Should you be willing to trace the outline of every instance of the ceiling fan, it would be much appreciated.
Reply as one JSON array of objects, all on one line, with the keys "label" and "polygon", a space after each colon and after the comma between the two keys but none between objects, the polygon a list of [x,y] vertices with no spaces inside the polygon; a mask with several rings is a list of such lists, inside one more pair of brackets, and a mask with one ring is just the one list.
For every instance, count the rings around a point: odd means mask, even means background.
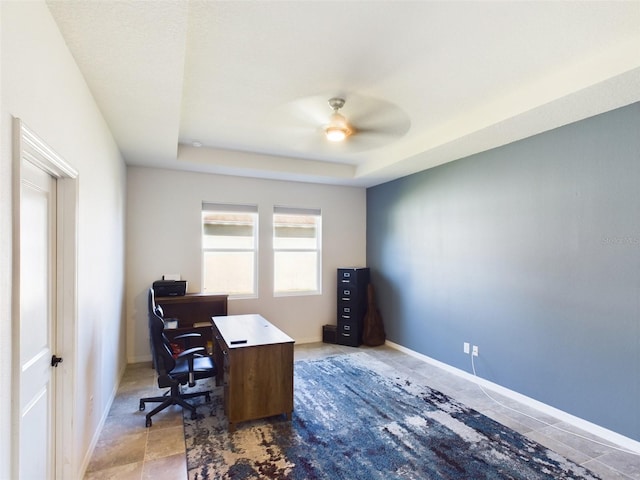
[{"label": "ceiling fan", "polygon": [[279,141],[291,148],[307,151],[311,149],[321,152],[335,152],[352,153],[380,147],[395,141],[407,133],[410,127],[409,116],[397,106],[384,100],[350,93],[346,95],[319,95],[300,98],[277,108],[271,122],[280,134]]}]

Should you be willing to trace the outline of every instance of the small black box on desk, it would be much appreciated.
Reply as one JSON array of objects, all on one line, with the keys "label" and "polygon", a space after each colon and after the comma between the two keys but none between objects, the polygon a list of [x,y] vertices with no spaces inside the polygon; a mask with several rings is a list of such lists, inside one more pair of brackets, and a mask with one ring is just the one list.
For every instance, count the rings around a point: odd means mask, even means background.
[{"label": "small black box on desk", "polygon": [[187,285],[187,281],[183,280],[159,280],[153,282],[153,287],[154,293],[156,297],[177,296],[184,296],[186,292]]},{"label": "small black box on desk", "polygon": [[334,344],[337,343],[337,325],[323,325],[323,342],[326,343],[330,343]]}]

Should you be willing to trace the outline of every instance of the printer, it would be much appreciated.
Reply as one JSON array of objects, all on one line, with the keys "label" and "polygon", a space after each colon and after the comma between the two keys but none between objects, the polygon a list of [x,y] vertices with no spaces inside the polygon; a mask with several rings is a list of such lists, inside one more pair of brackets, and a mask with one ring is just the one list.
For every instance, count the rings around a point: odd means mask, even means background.
[{"label": "printer", "polygon": [[183,280],[158,280],[153,282],[153,287],[154,293],[156,297],[177,296],[183,296],[186,294],[187,286],[187,281]]}]

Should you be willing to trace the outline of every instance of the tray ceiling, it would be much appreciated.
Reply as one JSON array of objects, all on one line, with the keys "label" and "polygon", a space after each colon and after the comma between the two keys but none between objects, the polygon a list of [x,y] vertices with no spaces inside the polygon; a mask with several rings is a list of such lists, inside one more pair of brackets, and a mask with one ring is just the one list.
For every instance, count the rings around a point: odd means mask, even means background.
[{"label": "tray ceiling", "polygon": [[[160,1],[84,1],[66,0],[47,3],[128,164],[194,171],[337,184],[370,186],[482,151],[640,100],[640,2],[448,2],[360,1],[356,2]],[[326,100],[339,95],[347,101],[341,111],[357,131],[342,144],[329,144],[321,131],[332,112]]]}]

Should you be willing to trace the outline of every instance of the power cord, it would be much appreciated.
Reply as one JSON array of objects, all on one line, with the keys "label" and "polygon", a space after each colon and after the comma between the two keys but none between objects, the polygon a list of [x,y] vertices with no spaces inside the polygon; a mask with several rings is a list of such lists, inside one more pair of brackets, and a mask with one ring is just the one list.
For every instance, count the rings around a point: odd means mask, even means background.
[{"label": "power cord", "polygon": [[[480,383],[476,383],[480,390],[491,400],[502,407],[519,414],[534,420],[538,422],[562,432],[566,433],[602,446],[633,455],[640,456],[640,453],[623,448],[617,447],[610,444],[601,442],[593,439],[568,430],[559,427],[539,419],[533,416],[508,406],[491,396],[483,387]],[[474,359],[474,355],[471,355],[471,363],[473,374],[475,378],[481,378],[476,373]]]}]

